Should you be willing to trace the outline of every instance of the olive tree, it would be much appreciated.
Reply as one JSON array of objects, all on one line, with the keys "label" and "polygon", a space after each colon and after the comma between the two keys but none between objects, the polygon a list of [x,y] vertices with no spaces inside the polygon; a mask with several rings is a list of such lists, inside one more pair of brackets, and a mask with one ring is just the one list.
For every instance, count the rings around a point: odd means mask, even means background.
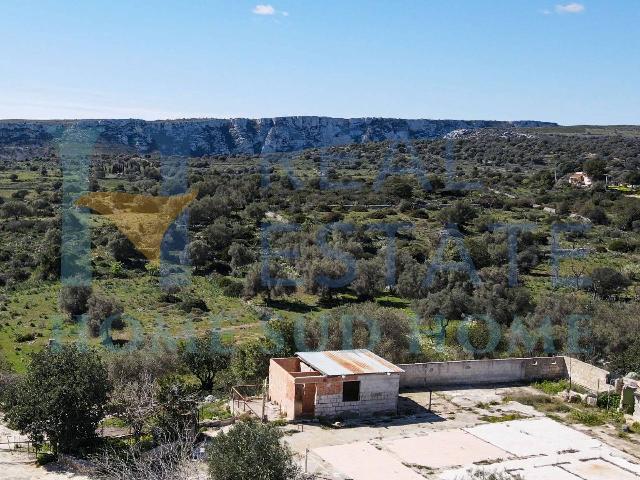
[{"label": "olive tree", "polygon": [[219,343],[216,343],[212,332],[208,336],[193,339],[181,345],[179,351],[179,355],[181,360],[188,369],[200,380],[202,389],[209,391],[213,388],[216,374],[220,371],[225,369],[229,366],[231,358],[231,354],[224,349]]},{"label": "olive tree", "polygon": [[50,443],[53,454],[71,453],[89,445],[94,438],[98,423],[102,419],[110,388],[106,369],[95,350],[81,349],[74,345],[54,345],[39,352],[33,354],[25,376],[19,383],[14,396],[4,404],[6,417],[10,425],[28,436],[36,444],[43,444],[45,439]]}]

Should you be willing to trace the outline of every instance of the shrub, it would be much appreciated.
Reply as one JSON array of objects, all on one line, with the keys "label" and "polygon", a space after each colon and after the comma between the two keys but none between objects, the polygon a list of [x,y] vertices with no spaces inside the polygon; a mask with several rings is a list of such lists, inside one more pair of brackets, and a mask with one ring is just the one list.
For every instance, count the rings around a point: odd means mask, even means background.
[{"label": "shrub", "polygon": [[122,305],[115,299],[94,293],[89,299],[87,303],[88,326],[90,334],[95,337],[99,335],[102,324],[109,319],[110,323],[110,327],[116,329],[120,329],[124,328],[124,324],[121,318],[123,311]]},{"label": "shrub", "polygon": [[92,292],[91,286],[77,285],[64,285],[61,290],[59,296],[59,306],[62,312],[72,317],[77,315],[81,315],[87,311],[87,304]]},{"label": "shrub", "polygon": [[603,392],[598,395],[597,402],[597,407],[609,410],[612,409],[616,409],[620,404],[621,397],[620,394]]},{"label": "shrub", "polygon": [[13,218],[15,221],[22,217],[29,216],[31,212],[29,208],[22,201],[12,200],[5,203],[2,207],[1,211],[4,217],[9,218]]},{"label": "shrub", "polygon": [[194,297],[188,297],[183,299],[178,306],[179,309],[186,313],[190,313],[193,309],[197,309],[208,313],[209,309],[204,300]]},{"label": "shrub", "polygon": [[612,251],[627,253],[633,251],[635,247],[629,243],[625,240],[620,239],[616,239],[609,242],[608,249]]},{"label": "shrub", "polygon": [[294,461],[292,453],[286,444],[281,443],[282,433],[277,427],[267,424],[262,424],[254,420],[249,420],[238,423],[227,433],[222,432],[212,439],[208,451],[208,463],[210,478],[214,480],[252,480],[256,479],[271,480],[287,480],[299,478],[299,470]]},{"label": "shrub", "polygon": [[232,280],[224,276],[219,283],[225,296],[234,298],[238,298],[242,296],[244,286],[242,282],[238,281]]},{"label": "shrub", "polygon": [[556,395],[560,393],[569,389],[569,384],[568,380],[564,380],[552,381],[546,380],[532,384],[533,387],[544,392],[549,395]]},{"label": "shrub", "polygon": [[35,340],[36,338],[36,334],[32,332],[28,332],[30,333],[19,333],[15,335],[15,339],[17,343],[23,343]]}]

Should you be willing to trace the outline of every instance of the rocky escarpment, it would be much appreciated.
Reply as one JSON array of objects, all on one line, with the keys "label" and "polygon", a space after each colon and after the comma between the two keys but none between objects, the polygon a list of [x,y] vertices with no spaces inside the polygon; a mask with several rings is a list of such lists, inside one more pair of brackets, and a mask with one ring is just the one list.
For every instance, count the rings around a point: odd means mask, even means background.
[{"label": "rocky escarpment", "polygon": [[454,131],[490,128],[500,128],[556,126],[552,123],[529,121],[508,122],[486,121],[365,118],[346,119],[323,117],[279,117],[256,119],[237,118],[233,119],[200,119],[155,121],[133,120],[30,121],[14,120],[0,121],[0,146],[45,146],[60,140],[68,130],[86,130],[92,133],[89,137],[97,138],[97,143],[105,147],[126,147],[141,153],[159,152],[165,154],[190,155],[194,156],[224,154],[262,154],[297,151],[309,148],[387,140],[400,141],[441,138]]}]

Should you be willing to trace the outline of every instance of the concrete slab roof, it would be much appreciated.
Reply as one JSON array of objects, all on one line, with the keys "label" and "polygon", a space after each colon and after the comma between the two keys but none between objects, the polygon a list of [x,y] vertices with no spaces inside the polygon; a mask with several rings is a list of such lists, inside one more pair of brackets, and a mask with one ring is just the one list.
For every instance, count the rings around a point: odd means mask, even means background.
[{"label": "concrete slab roof", "polygon": [[296,355],[305,363],[324,375],[331,376],[362,374],[403,373],[403,370],[368,350],[364,349],[357,349],[355,350],[323,351],[315,352],[297,352]]}]

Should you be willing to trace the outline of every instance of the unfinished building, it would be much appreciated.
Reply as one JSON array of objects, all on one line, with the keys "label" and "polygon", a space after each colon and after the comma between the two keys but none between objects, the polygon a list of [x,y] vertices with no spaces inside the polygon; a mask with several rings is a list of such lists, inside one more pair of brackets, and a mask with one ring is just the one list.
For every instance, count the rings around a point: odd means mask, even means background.
[{"label": "unfinished building", "polygon": [[396,413],[400,381],[403,370],[368,350],[359,349],[355,350],[308,352],[298,352],[295,357],[271,359],[269,371],[269,399],[279,406],[282,413],[290,420],[302,418],[323,417],[329,418],[372,415],[378,413]]}]

